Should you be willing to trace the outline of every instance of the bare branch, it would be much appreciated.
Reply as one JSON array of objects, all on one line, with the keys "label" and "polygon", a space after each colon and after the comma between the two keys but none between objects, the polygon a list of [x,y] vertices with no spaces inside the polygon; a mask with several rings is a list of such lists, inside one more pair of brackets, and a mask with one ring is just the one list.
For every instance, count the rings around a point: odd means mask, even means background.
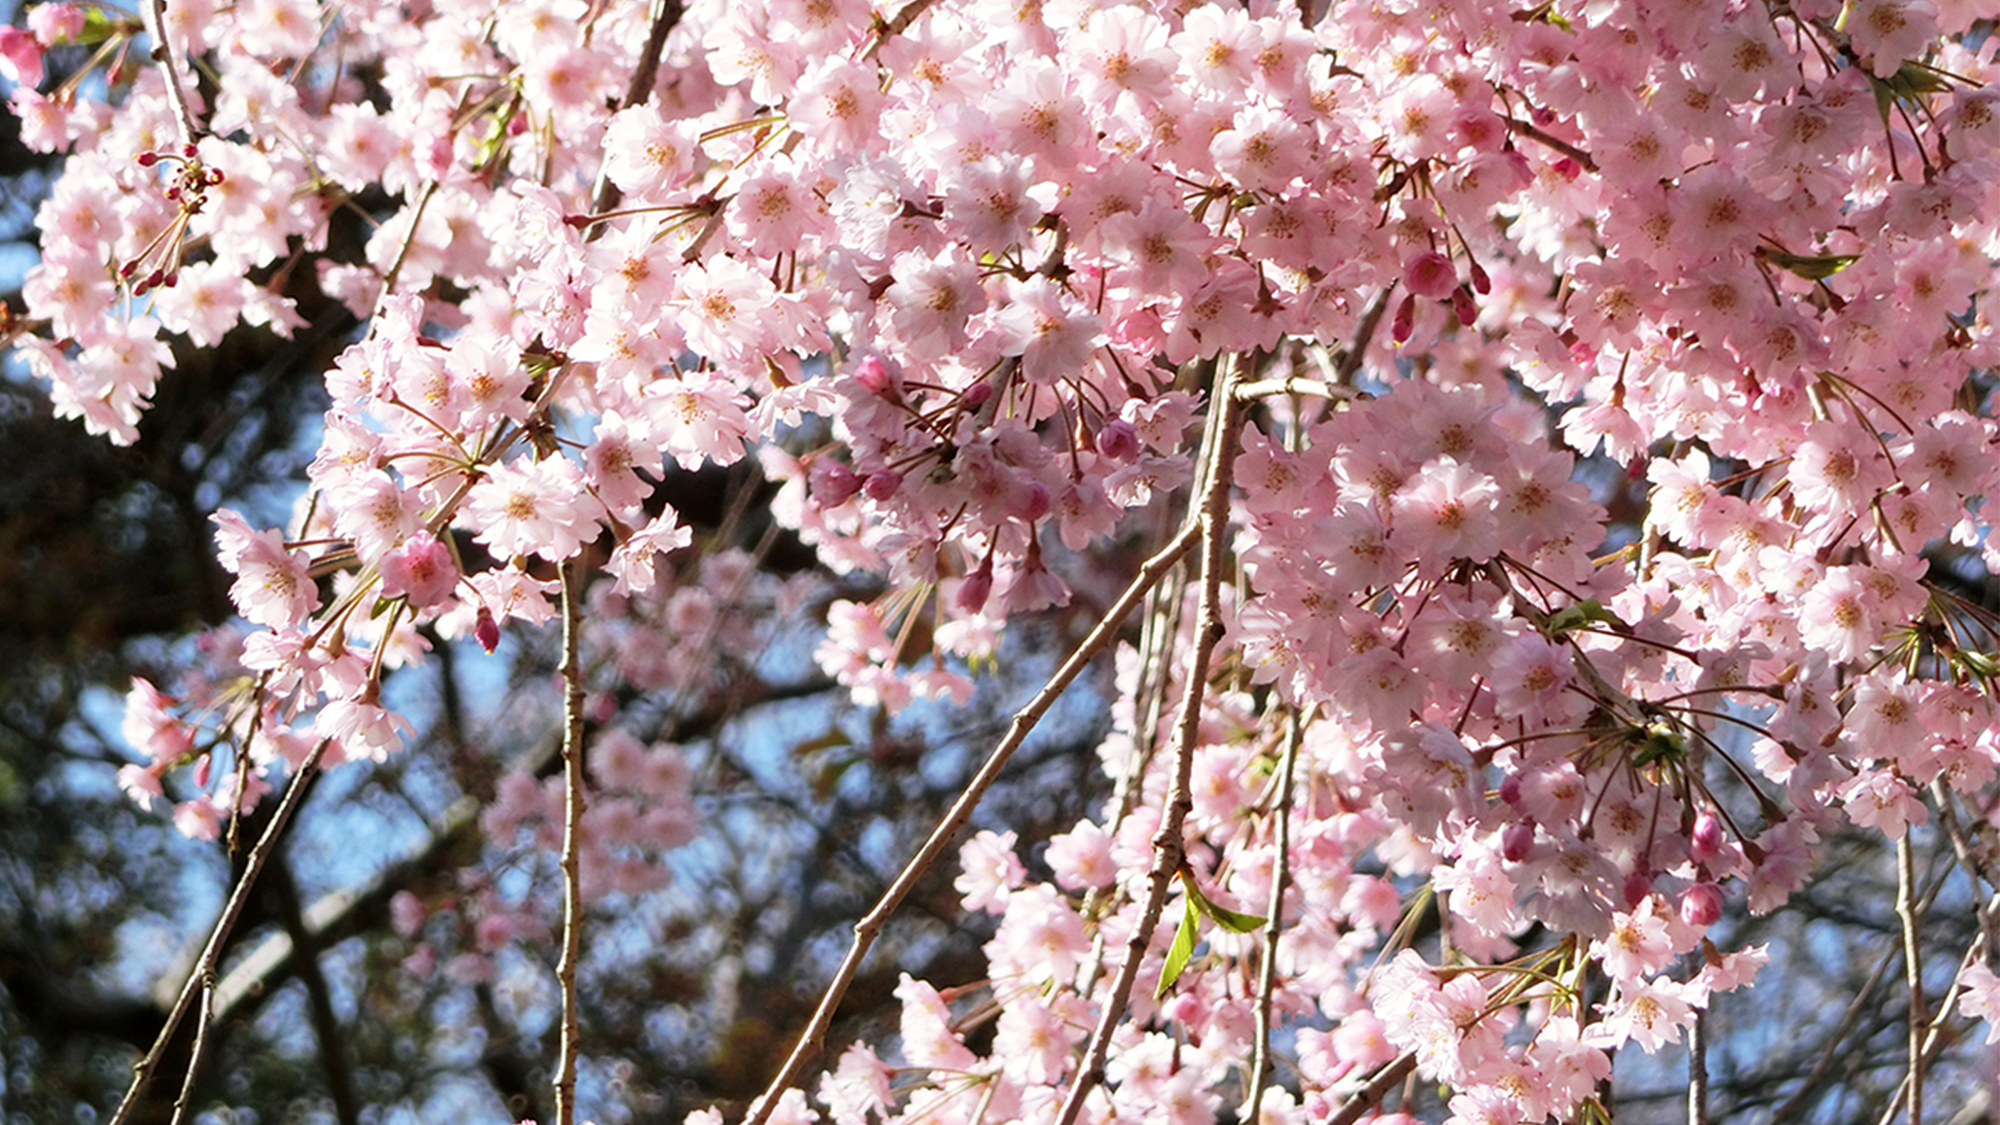
[{"label": "bare branch", "polygon": [[1171,884],[1185,860],[1184,824],[1192,808],[1191,776],[1210,661],[1225,632],[1220,603],[1222,572],[1228,561],[1224,549],[1228,523],[1229,493],[1243,405],[1233,392],[1238,360],[1226,358],[1214,399],[1218,404],[1205,437],[1204,468],[1198,523],[1203,547],[1195,644],[1188,668],[1174,739],[1174,778],[1161,825],[1153,840],[1154,864],[1149,874],[1147,900],[1085,1056],[1073,1080],[1058,1118],[1058,1125],[1074,1125],[1086,1097],[1103,1080],[1112,1038],[1121,1022],[1146,951],[1160,919]]}]

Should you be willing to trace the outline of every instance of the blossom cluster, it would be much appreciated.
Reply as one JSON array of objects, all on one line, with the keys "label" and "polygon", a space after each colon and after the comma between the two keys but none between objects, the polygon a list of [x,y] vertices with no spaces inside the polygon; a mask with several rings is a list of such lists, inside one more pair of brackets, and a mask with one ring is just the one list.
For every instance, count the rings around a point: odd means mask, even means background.
[{"label": "blossom cluster", "polygon": [[[1029,856],[988,835],[966,848],[965,904],[999,919],[988,952],[998,1030],[982,1056],[930,985],[906,981],[899,1065],[856,1047],[811,1091],[771,1099],[773,1121],[1003,1120],[1050,1117],[1134,929],[1174,764],[1145,700],[1197,691],[1189,884],[1253,914],[1285,883],[1273,1005],[1299,1029],[1290,1090],[1261,1101],[1267,1120],[1316,1120],[1401,1056],[1448,1089],[1456,1122],[1576,1120],[1619,1048],[1659,1049],[1763,956],[1703,946],[1728,897],[1774,910],[1808,877],[1819,841],[1851,825],[1901,838],[1943,801],[1985,807],[2000,753],[1978,613],[1926,579],[1940,548],[2000,569],[1984,498],[1996,492],[1990,299],[2000,222],[2000,37],[1973,38],[1967,0],[1376,3],[1304,20],[1316,5],[940,0],[886,13],[857,0],[692,2],[648,59],[649,6],[627,0],[437,0],[433,4],[175,1],[157,22],[172,50],[89,99],[79,72],[42,91],[42,47],[145,42],[145,28],[98,9],[48,3],[0,44],[25,142],[69,156],[37,219],[43,246],[14,345],[66,415],[120,443],[142,439],[145,404],[182,349],[305,325],[283,282],[301,269],[360,331],[323,376],[331,404],[294,523],[272,530],[220,512],[216,538],[247,633],[230,656],[254,689],[200,738],[184,706],[141,683],[129,701],[135,794],[226,741],[254,768],[182,815],[211,833],[266,767],[393,755],[409,725],[382,698],[385,671],[424,658],[425,634],[495,647],[504,627],[550,621],[558,566],[594,567],[593,641],[640,690],[688,689],[729,632],[748,559],[667,589],[659,560],[692,538],[657,486],[666,474],[753,457],[779,489],[770,507],[834,575],[872,574],[888,593],[832,599],[817,662],[861,703],[894,711],[919,698],[964,702],[1007,620],[1076,599],[1090,556],[1181,501],[1204,441],[1236,443],[1229,546],[1239,568],[1216,685],[1186,684],[1180,660],[1121,656],[1119,725],[1102,755],[1131,796]],[[1193,969],[1134,1000],[1090,1120],[1205,1121],[1242,1086],[1259,997],[1243,973],[1264,938],[1214,932]],[[684,774],[608,734],[596,750],[601,783],[651,794],[596,814],[605,839],[669,848],[693,831]],[[1419,884],[1440,896],[1449,942],[1371,965]],[[545,792],[529,777],[504,784],[488,829],[546,828]],[[603,849],[586,883],[642,890],[649,867]],[[1242,431],[1212,434],[1224,395],[1255,399]],[[333,236],[354,208],[374,212],[358,247]],[[1300,780],[1281,801],[1271,779],[1290,752]],[[1273,734],[1288,714],[1304,726],[1295,752]],[[803,586],[757,595],[796,610]]]}]

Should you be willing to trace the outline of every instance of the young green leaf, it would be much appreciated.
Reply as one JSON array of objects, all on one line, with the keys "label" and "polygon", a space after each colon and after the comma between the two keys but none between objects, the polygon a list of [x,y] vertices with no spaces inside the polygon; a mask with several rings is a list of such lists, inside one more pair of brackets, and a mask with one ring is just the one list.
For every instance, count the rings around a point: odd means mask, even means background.
[{"label": "young green leaf", "polygon": [[1156,999],[1164,997],[1191,959],[1197,938],[1200,913],[1194,896],[1190,895],[1185,900],[1185,908],[1181,923],[1163,964],[1159,983],[1156,989]]}]

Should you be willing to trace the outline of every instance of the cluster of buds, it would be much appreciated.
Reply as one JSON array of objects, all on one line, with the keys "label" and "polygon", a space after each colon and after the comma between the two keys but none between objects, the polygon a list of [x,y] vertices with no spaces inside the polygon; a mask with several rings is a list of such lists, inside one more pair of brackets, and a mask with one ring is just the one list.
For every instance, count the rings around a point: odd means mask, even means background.
[{"label": "cluster of buds", "polygon": [[[157,287],[170,287],[176,283],[188,221],[203,210],[208,189],[222,183],[225,177],[221,170],[203,165],[194,143],[187,143],[176,153],[141,152],[135,159],[141,167],[152,168],[164,161],[179,165],[179,170],[169,177],[164,188],[164,197],[179,208],[174,218],[137,256],[120,266],[119,279],[131,284],[135,297]],[[140,271],[150,261],[154,267],[140,277]]]}]

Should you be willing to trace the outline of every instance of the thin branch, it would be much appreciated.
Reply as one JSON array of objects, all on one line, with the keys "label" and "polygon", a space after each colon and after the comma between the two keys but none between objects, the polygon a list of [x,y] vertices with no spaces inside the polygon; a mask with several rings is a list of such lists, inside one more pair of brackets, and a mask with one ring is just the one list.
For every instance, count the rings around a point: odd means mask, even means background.
[{"label": "thin branch", "polygon": [[1703,1009],[1696,1009],[1690,1035],[1688,1090],[1688,1125],[1708,1125],[1708,1076],[1706,1064],[1706,1022],[1707,1012]]},{"label": "thin branch", "polygon": [[149,34],[155,42],[150,56],[161,65],[164,80],[184,147],[191,148],[202,132],[193,115],[166,31],[165,0],[144,0],[140,7]]},{"label": "thin branch", "polygon": [[1192,767],[1211,658],[1225,634],[1220,605],[1222,574],[1229,561],[1225,551],[1233,462],[1240,445],[1237,435],[1243,408],[1233,391],[1238,362],[1234,356],[1225,359],[1214,400],[1218,405],[1205,438],[1204,470],[1198,516],[1202,550],[1195,642],[1187,670],[1173,743],[1175,775],[1160,826],[1153,839],[1154,858],[1145,905],[1085,1056],[1070,1087],[1056,1125],[1074,1125],[1089,1094],[1103,1081],[1112,1039],[1121,1022],[1142,962],[1164,909],[1169,888],[1185,861],[1184,825],[1192,807]]},{"label": "thin branch", "polygon": [[1278,947],[1281,933],[1284,897],[1289,885],[1289,816],[1293,803],[1294,773],[1304,722],[1301,712],[1294,708],[1289,711],[1285,748],[1279,770],[1275,816],[1275,869],[1266,917],[1263,948],[1258,981],[1255,1042],[1249,1085],[1249,1103],[1243,1120],[1254,1125],[1259,1119],[1262,1100],[1270,1069],[1270,1045],[1272,1004]]},{"label": "thin branch", "polygon": [[1294,394],[1325,398],[1338,401],[1351,401],[1361,393],[1351,387],[1297,376],[1281,378],[1265,379],[1239,385],[1234,394],[1245,402],[1281,394]]},{"label": "thin branch", "polygon": [[1376,1108],[1389,1091],[1402,1082],[1414,1071],[1417,1059],[1414,1051],[1402,1055],[1386,1066],[1361,1089],[1350,1096],[1324,1125],[1353,1125],[1363,1116]]},{"label": "thin branch", "polygon": [[1925,1019],[1920,955],[1917,929],[1918,921],[1914,898],[1915,889],[1914,850],[1910,833],[1906,830],[1897,841],[1898,878],[1897,915],[1901,918],[1907,988],[1909,992],[1909,1074],[1907,1107],[1909,1125],[1922,1125],[1923,1055]]},{"label": "thin branch", "polygon": [[173,1108],[170,1125],[185,1125],[192,1104],[198,1075],[208,1047],[209,1035],[213,1025],[214,978],[211,972],[202,982],[200,1009],[197,1016],[195,1035],[189,1058]]},{"label": "thin branch", "polygon": [[583,909],[580,884],[580,830],[584,810],[583,735],[584,674],[579,656],[581,562],[573,561],[560,567],[563,624],[561,677],[565,686],[563,750],[565,790],[565,821],[561,864],[563,879],[563,933],[558,975],[562,1007],[559,1062],[555,1079],[556,1125],[573,1125],[575,1117],[575,1091],[579,1035],[578,1002],[576,979]]},{"label": "thin branch", "polygon": [[1016,750],[1070,684],[1117,635],[1126,616],[1196,542],[1200,524],[1191,520],[1163,549],[1144,564],[1135,579],[1031,701],[1016,713],[1000,742],[919,850],[868,914],[855,925],[855,939],[784,1066],[756,1102],[744,1125],[765,1125],[783,1093],[797,1081],[805,1066],[818,1055],[836,1012],[870,947],[919,879],[943,854]]},{"label": "thin branch", "polygon": [[221,952],[242,912],[261,873],[294,813],[306,794],[330,743],[324,738],[315,745],[295,775],[267,826],[248,854],[242,874],[216,922],[209,939],[147,1054],[136,1065],[133,1081],[110,1120],[108,1125],[125,1125],[162,1061],[169,1043],[199,993],[204,995],[215,976]]}]

